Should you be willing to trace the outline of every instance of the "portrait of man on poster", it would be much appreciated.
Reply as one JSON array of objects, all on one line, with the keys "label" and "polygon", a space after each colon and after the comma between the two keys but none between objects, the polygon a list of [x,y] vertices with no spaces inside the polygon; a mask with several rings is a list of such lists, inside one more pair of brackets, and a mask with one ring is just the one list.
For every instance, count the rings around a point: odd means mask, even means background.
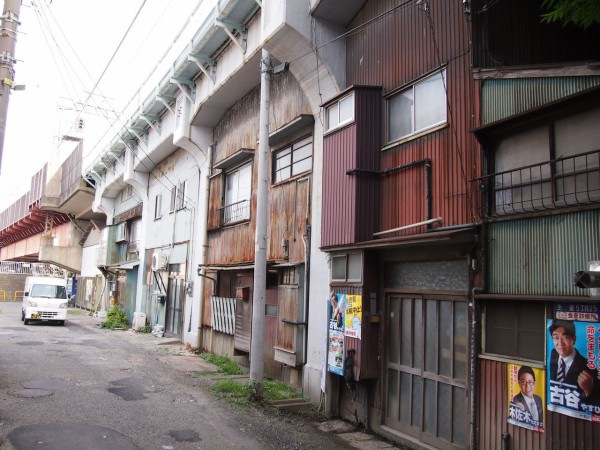
[{"label": "portrait of man on poster", "polygon": [[575,345],[577,339],[576,335],[575,326],[572,321],[555,319],[550,323],[549,330],[554,347],[551,352],[549,368],[550,372],[550,380],[563,384],[574,386],[580,394],[580,400],[587,404],[600,404],[600,382],[597,369],[588,367],[588,362],[587,358],[580,354]]},{"label": "portrait of man on poster", "polygon": [[532,368],[528,366],[521,366],[517,375],[520,392],[512,400],[513,403],[522,410],[526,412],[533,422],[543,423],[543,409],[542,400],[540,396],[534,394],[535,385],[536,381],[535,374]]}]

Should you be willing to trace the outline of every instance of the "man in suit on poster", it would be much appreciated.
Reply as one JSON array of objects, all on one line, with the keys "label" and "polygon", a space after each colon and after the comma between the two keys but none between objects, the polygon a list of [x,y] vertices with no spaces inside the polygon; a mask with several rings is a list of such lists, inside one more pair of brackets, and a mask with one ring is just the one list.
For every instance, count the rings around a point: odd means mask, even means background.
[{"label": "man in suit on poster", "polygon": [[543,411],[542,400],[539,396],[534,394],[535,384],[535,374],[532,368],[528,366],[521,366],[517,376],[519,385],[521,392],[514,397],[512,401],[519,408],[529,414],[532,421],[536,422],[543,423]]},{"label": "man in suit on poster", "polygon": [[574,386],[580,394],[581,401],[587,404],[600,404],[600,382],[597,369],[589,369],[587,359],[579,353],[575,347],[576,339],[575,326],[572,321],[554,319],[550,324],[549,329],[554,346],[550,359],[550,380]]}]

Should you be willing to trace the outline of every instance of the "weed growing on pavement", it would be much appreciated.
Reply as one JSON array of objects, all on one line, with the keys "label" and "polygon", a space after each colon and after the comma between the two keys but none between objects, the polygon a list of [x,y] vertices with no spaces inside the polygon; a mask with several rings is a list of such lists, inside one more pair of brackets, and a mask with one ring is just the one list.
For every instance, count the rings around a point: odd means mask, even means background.
[{"label": "weed growing on pavement", "polygon": [[139,333],[151,333],[153,329],[151,326],[147,325],[146,325],[142,327],[138,327],[135,331]]},{"label": "weed growing on pavement", "polygon": [[67,315],[72,316],[86,315],[90,313],[89,312],[84,310],[78,309],[68,309],[67,311]]},{"label": "weed growing on pavement", "polygon": [[100,326],[101,328],[110,329],[114,329],[118,328],[123,329],[128,329],[129,327],[127,320],[127,316],[122,309],[117,306],[113,306],[110,310],[107,311],[107,317],[106,321],[102,322]]},{"label": "weed growing on pavement", "polygon": [[[223,399],[231,405],[239,408],[248,406],[251,404],[255,404],[250,387],[247,383],[233,380],[219,380],[210,389],[212,393],[218,397]],[[262,403],[268,405],[275,401],[301,397],[300,393],[280,381],[263,380],[263,398]]]},{"label": "weed growing on pavement", "polygon": [[199,356],[209,363],[213,364],[218,368],[217,373],[225,375],[241,375],[245,372],[235,363],[225,356],[221,356],[209,353],[203,353]]}]

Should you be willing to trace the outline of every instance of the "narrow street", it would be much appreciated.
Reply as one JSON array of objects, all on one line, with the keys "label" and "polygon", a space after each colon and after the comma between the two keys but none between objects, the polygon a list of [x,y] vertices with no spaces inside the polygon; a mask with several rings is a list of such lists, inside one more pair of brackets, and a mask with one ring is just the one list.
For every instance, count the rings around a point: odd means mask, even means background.
[{"label": "narrow street", "polygon": [[[65,327],[43,322],[34,322],[26,326],[20,319],[20,303],[4,302],[0,304],[0,446],[1,450],[50,449],[110,449],[115,450],[148,449],[346,449],[350,446],[337,434],[320,432],[310,420],[279,417],[258,411],[238,411],[214,397],[193,371],[198,370],[191,356],[179,355],[172,346],[158,346],[154,336],[132,332],[103,330],[97,326],[102,320],[86,315],[69,315]],[[199,365],[202,359],[195,357]]]}]

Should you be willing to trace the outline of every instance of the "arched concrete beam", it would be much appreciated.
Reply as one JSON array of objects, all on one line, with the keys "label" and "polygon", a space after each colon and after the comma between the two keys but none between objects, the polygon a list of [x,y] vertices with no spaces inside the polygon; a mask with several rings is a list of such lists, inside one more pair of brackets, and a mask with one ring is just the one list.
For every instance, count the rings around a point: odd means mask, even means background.
[{"label": "arched concrete beam", "polygon": [[[311,20],[306,18],[306,12],[297,14],[293,11],[285,11],[289,19],[281,24],[264,42],[264,48],[270,52],[272,56],[283,62],[290,62],[290,70],[300,84],[310,103],[314,116],[318,115],[320,111],[320,105],[325,101],[333,97],[346,87],[345,74],[345,43],[344,39],[334,40],[344,32],[341,28],[315,21],[312,29],[313,24]],[[287,7],[294,6],[294,3],[287,2]],[[311,42],[311,36],[314,36],[315,43]],[[317,48],[326,42],[330,43]]]}]

